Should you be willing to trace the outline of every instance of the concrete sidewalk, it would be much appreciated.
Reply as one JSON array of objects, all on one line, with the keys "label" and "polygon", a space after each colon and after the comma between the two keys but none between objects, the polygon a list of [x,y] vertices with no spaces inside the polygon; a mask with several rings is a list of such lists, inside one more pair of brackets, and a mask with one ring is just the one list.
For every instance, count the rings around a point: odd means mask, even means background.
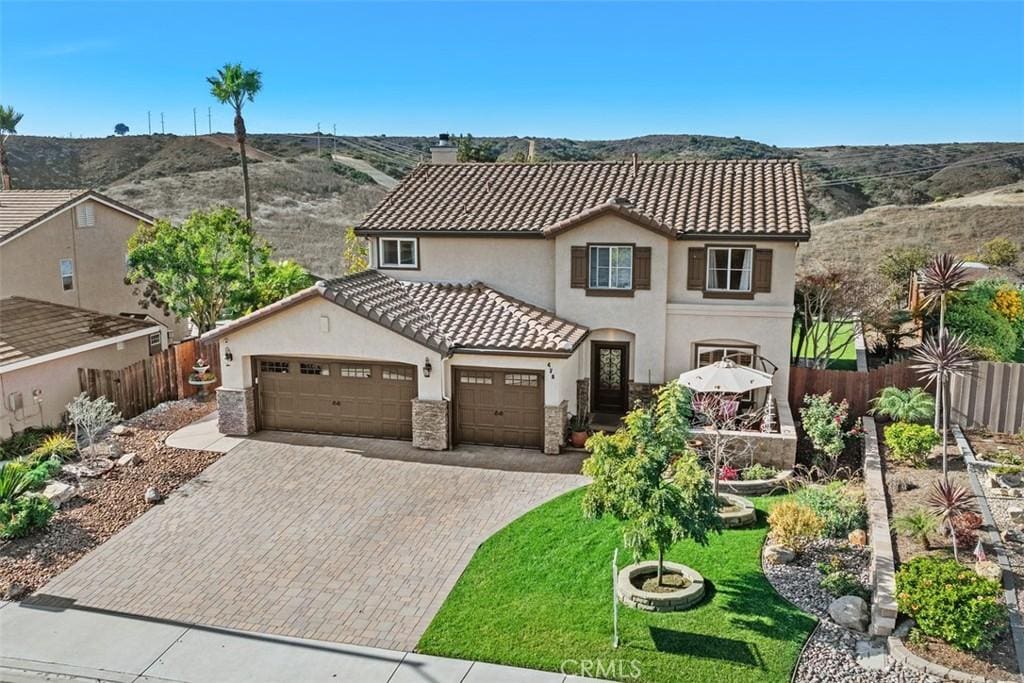
[{"label": "concrete sidewalk", "polygon": [[225,453],[243,442],[242,438],[232,437],[221,434],[218,428],[218,411],[213,412],[194,422],[179,429],[168,436],[165,440],[165,444],[170,447],[188,450],[198,450]]},{"label": "concrete sidewalk", "polygon": [[373,648],[291,638],[134,616],[74,605],[66,600],[44,596],[19,603],[9,603],[0,608],[0,680],[13,683],[46,680],[140,683],[144,682],[233,683],[297,681],[321,681],[333,683],[583,683],[597,680],[553,673]]}]

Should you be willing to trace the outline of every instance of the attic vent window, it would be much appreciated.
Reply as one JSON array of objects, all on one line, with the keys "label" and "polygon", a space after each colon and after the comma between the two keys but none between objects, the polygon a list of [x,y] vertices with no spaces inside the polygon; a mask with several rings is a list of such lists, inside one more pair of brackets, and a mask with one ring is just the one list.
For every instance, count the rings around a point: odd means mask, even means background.
[{"label": "attic vent window", "polygon": [[609,201],[609,203],[620,206],[627,207],[631,207],[633,204],[629,198],[620,196],[613,196]]},{"label": "attic vent window", "polygon": [[76,221],[78,227],[91,227],[95,226],[95,207],[92,203],[89,202],[78,205],[76,208]]}]

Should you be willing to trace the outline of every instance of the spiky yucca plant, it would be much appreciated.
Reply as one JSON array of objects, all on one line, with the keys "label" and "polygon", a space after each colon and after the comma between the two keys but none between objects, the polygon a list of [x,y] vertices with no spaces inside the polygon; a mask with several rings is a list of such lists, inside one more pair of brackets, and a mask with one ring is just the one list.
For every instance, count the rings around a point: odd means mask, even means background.
[{"label": "spiky yucca plant", "polygon": [[922,378],[927,379],[928,384],[936,383],[941,404],[942,423],[940,432],[942,437],[942,462],[944,479],[948,474],[948,458],[947,454],[949,418],[949,395],[944,389],[954,375],[961,375],[969,371],[972,365],[970,348],[964,336],[959,334],[941,335],[926,338],[913,354],[913,359],[918,362],[912,366]]},{"label": "spiky yucca plant", "polygon": [[935,400],[920,387],[913,387],[908,390],[904,390],[894,386],[890,386],[883,389],[876,398],[872,400],[872,413],[888,417],[895,421],[910,422],[916,422],[926,420],[933,416],[935,409]]},{"label": "spiky yucca plant", "polygon": [[928,506],[941,522],[948,529],[952,542],[954,558],[958,560],[958,551],[954,523],[955,519],[968,513],[976,513],[977,509],[974,500],[974,496],[966,487],[954,484],[945,478],[935,482],[932,490],[927,499]]},{"label": "spiky yucca plant", "polygon": [[[921,272],[921,288],[923,295],[923,304],[932,309],[937,303],[939,308],[939,338],[944,337],[947,333],[945,322],[948,294],[966,289],[970,281],[964,260],[947,253],[934,256]],[[933,427],[938,431],[940,424],[940,415],[945,409],[944,395],[947,388],[941,377],[938,382],[936,394],[939,398],[939,408],[934,414]]]}]

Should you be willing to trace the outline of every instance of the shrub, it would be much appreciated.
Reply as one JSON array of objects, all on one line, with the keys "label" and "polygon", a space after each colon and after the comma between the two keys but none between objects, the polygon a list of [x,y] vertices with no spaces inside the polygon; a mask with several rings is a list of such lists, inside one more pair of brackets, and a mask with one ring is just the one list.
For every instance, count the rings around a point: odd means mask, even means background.
[{"label": "shrub", "polygon": [[120,413],[116,411],[116,406],[103,395],[92,400],[84,391],[70,402],[66,407],[69,422],[74,425],[76,434],[83,433],[90,447],[92,447],[98,434],[121,419]]},{"label": "shrub", "polygon": [[939,521],[935,515],[922,508],[918,508],[912,511],[893,518],[893,527],[897,533],[910,537],[920,543],[925,550],[929,549],[929,535],[938,529]]},{"label": "shrub", "polygon": [[1024,317],[1024,298],[1019,290],[1010,286],[1006,286],[999,289],[993,298],[992,305],[993,310],[1011,322],[1017,321]]},{"label": "shrub", "polygon": [[979,261],[988,265],[997,266],[1012,266],[1018,259],[1020,250],[1019,246],[1005,237],[997,237],[983,244],[976,257]]},{"label": "shrub", "polygon": [[926,465],[926,457],[933,447],[942,441],[940,435],[930,425],[918,424],[906,422],[899,422],[886,426],[884,430],[884,439],[893,460],[897,462],[910,464],[916,467],[922,467]]},{"label": "shrub", "polygon": [[908,422],[931,421],[934,414],[935,402],[932,396],[919,387],[914,387],[908,390],[903,390],[894,386],[884,388],[872,402],[873,406],[872,413],[878,414],[900,422]]},{"label": "shrub", "polygon": [[844,450],[847,438],[856,434],[858,429],[847,430],[844,425],[848,418],[848,403],[844,400],[839,403],[832,403],[830,391],[820,395],[805,395],[804,405],[800,410],[802,427],[816,452],[815,458],[834,465]]},{"label": "shrub", "polygon": [[38,428],[30,427],[16,434],[0,443],[0,459],[17,459],[30,455],[44,440],[50,434],[55,430],[51,428]]},{"label": "shrub", "polygon": [[801,552],[814,540],[820,536],[824,527],[824,523],[818,515],[810,508],[792,501],[783,501],[775,506],[771,511],[768,518],[770,529],[769,535],[773,542],[780,544],[791,549],[795,552]]},{"label": "shrub", "polygon": [[954,560],[926,556],[914,558],[899,568],[896,575],[897,599],[900,611],[914,618],[924,634],[940,638],[960,649],[972,651],[988,651],[996,639],[1008,626],[1007,613],[999,583],[981,576]]},{"label": "shrub", "polygon": [[825,485],[811,485],[800,490],[796,495],[796,500],[814,512],[823,523],[823,533],[827,536],[835,538],[843,538],[855,529],[864,528],[867,522],[867,512],[861,496],[851,494],[844,486],[842,482],[836,481]]},{"label": "shrub", "polygon": [[1018,345],[1017,334],[1010,322],[989,306],[982,307],[958,302],[947,311],[947,325],[949,330],[964,335],[975,351],[984,358],[999,361],[1010,361],[1014,356]]},{"label": "shrub", "polygon": [[966,550],[972,550],[978,541],[978,536],[977,532],[983,524],[983,518],[976,512],[967,512],[952,518],[952,525],[956,540],[957,547]]},{"label": "shrub", "polygon": [[854,595],[862,598],[866,601],[870,599],[870,592],[866,588],[854,575],[849,572],[840,570],[841,571],[831,571],[824,576],[819,583],[820,587],[834,597],[840,597],[848,595]]},{"label": "shrub", "polygon": [[763,465],[759,463],[756,463],[746,468],[741,473],[740,478],[747,481],[754,480],[761,480],[770,479],[774,477],[778,474],[778,470],[773,467]]},{"label": "shrub", "polygon": [[27,490],[31,482],[28,475],[28,469],[23,463],[11,461],[3,464],[0,468],[0,503],[11,502],[20,496],[23,492]]},{"label": "shrub", "polygon": [[50,458],[45,460],[39,460],[28,468],[26,475],[29,481],[27,490],[36,490],[41,488],[61,470],[63,462],[57,458]]},{"label": "shrub", "polygon": [[46,525],[54,513],[54,506],[45,498],[38,495],[25,495],[13,501],[0,503],[0,538],[8,539],[23,537]]},{"label": "shrub", "polygon": [[75,440],[68,434],[58,432],[52,434],[44,439],[31,453],[28,458],[33,461],[47,460],[53,458],[57,458],[61,460],[65,460],[71,457],[75,454],[77,447]]}]

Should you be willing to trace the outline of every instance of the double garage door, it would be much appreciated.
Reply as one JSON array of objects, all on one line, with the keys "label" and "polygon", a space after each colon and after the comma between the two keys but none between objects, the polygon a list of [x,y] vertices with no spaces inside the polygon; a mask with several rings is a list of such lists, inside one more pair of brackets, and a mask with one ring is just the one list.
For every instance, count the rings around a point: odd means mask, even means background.
[{"label": "double garage door", "polygon": [[271,358],[263,357],[256,360],[259,409],[262,429],[336,434],[395,439],[412,439],[412,401],[417,395],[416,367],[410,365],[328,361],[319,359]]}]

